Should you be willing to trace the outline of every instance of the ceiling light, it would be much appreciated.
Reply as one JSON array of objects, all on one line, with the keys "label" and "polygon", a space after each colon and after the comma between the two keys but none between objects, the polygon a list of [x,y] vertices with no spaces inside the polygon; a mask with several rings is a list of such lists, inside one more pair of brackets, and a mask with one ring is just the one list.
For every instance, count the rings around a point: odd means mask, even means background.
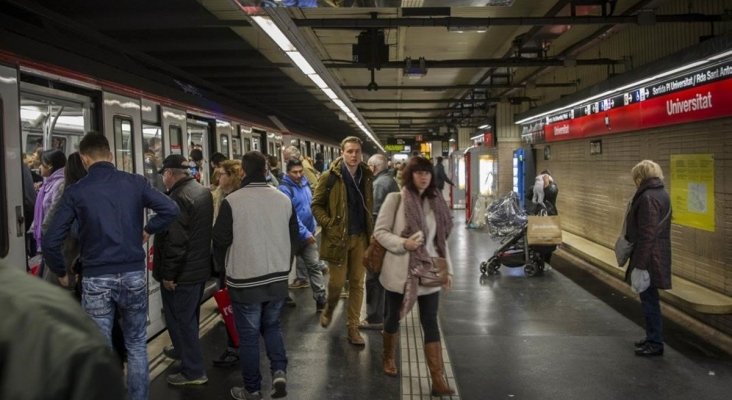
[{"label": "ceiling light", "polygon": [[315,74],[315,71],[311,65],[305,59],[300,52],[296,51],[290,51],[286,53],[304,74],[307,75]]},{"label": "ceiling light", "polygon": [[483,124],[478,127],[478,129],[490,129],[491,127],[491,125],[489,124]]},{"label": "ceiling light", "polygon": [[484,33],[488,30],[488,26],[448,26],[447,28],[449,32],[461,33],[468,32]]},{"label": "ceiling light", "polygon": [[308,77],[315,83],[318,88],[322,89],[326,89],[329,87],[328,86],[322,78],[317,74],[309,74]]},{"label": "ceiling light", "polygon": [[332,100],[338,99],[338,97],[333,90],[329,88],[324,88],[326,89],[322,89],[322,90],[327,96],[329,98]]},{"label": "ceiling light", "polygon": [[251,18],[279,47],[286,52],[296,51],[297,50],[293,44],[289,40],[270,18],[265,16],[252,16]]}]

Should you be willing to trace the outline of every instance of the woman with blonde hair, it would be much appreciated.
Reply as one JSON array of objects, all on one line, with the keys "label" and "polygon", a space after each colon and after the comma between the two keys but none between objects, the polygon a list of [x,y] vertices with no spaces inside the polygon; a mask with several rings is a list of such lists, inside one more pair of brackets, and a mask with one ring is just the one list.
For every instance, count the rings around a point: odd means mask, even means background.
[{"label": "woman with blonde hair", "polygon": [[242,175],[241,161],[237,160],[226,160],[221,162],[219,167],[216,169],[218,173],[218,184],[212,192],[214,208],[214,223],[218,214],[219,208],[225,197],[230,193],[240,188],[241,187]]},{"label": "woman with blonde hair", "polygon": [[443,287],[450,289],[452,282],[452,269],[447,242],[452,226],[452,215],[440,192],[436,189],[432,162],[420,156],[415,156],[408,161],[403,173],[403,186],[400,192],[388,194],[381,208],[375,226],[374,235],[377,241],[387,249],[379,279],[385,290],[385,317],[383,337],[383,368],[386,375],[397,376],[397,369],[395,359],[396,347],[399,341],[399,322],[411,309],[415,302],[419,302],[419,313],[424,335],[424,352],[432,380],[432,396],[445,396],[453,394],[445,378],[437,316],[441,286],[419,286],[418,273],[420,269],[430,267],[434,256],[447,259],[448,277]]},{"label": "woman with blonde hair", "polygon": [[670,198],[664,187],[662,170],[658,164],[649,160],[643,160],[631,169],[631,175],[637,189],[633,197],[626,219],[627,230],[625,239],[634,244],[626,277],[631,283],[635,291],[639,293],[645,320],[646,337],[635,343],[635,354],[639,356],[658,356],[663,354],[662,320],[658,289],[671,289],[671,243],[670,239],[671,221],[671,207]]}]

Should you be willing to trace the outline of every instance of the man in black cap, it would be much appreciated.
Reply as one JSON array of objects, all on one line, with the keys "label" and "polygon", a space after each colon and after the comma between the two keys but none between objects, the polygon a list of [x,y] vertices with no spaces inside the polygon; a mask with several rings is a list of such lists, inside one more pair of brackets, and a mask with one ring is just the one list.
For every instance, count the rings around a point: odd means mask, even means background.
[{"label": "man in black cap", "polygon": [[210,248],[213,219],[213,201],[210,192],[189,175],[189,162],[181,155],[170,155],[164,161],[159,173],[171,199],[176,202],[181,211],[177,219],[164,231],[154,237],[154,260],[153,277],[162,283],[161,293],[165,318],[174,351],[181,361],[181,371],[167,376],[167,383],[174,385],[202,384],[207,382],[202,352],[199,340],[199,323],[200,305],[205,283],[210,275]]}]

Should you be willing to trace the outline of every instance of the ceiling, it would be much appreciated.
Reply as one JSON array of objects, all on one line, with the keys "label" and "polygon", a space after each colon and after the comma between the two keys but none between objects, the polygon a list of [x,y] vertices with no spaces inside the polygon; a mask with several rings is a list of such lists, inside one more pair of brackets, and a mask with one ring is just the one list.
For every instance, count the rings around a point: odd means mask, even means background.
[{"label": "ceiling", "polygon": [[[319,1],[328,7],[287,9],[286,14],[299,28],[299,33],[347,95],[382,142],[391,137],[439,134],[443,127],[476,127],[492,120],[498,101],[534,107],[549,100],[537,93],[571,94],[582,87],[576,80],[541,80],[542,75],[555,68],[582,68],[599,65],[623,71],[624,60],[587,55],[603,34],[622,24],[637,23],[639,10],[652,11],[669,1],[653,0],[503,0],[461,1],[412,0]],[[258,27],[251,26],[242,6],[247,0],[129,0],[114,2],[91,0],[11,0],[13,6],[35,14],[44,9],[45,26],[63,28],[70,21],[119,44],[127,56],[152,69],[173,75],[262,115],[276,115],[288,129],[335,140],[360,131],[339,117],[340,112]],[[352,62],[352,48],[359,34],[369,28],[383,30],[389,54],[375,69],[373,82],[367,65]],[[424,57],[427,73],[419,79],[408,79],[403,72],[407,57],[416,65]],[[687,21],[693,16],[676,15],[665,18],[655,16],[656,23]],[[700,23],[719,21],[724,15],[695,16]],[[417,8],[396,8],[405,4]]]}]

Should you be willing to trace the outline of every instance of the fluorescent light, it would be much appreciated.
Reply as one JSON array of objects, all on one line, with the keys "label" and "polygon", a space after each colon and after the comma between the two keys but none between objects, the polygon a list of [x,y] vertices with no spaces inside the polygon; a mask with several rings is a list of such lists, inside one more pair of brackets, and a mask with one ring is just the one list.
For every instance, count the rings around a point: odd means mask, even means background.
[{"label": "fluorescent light", "polygon": [[296,51],[285,52],[300,69],[305,75],[315,74],[315,70],[313,68],[302,55],[300,52]]},{"label": "fluorescent light", "polygon": [[483,124],[478,127],[478,129],[487,129],[491,128],[491,125],[489,124]]},{"label": "fluorescent light", "polygon": [[334,100],[338,99],[338,97],[332,89],[328,88],[324,89],[321,90],[331,99]]},{"label": "fluorescent light", "polygon": [[322,78],[317,74],[309,74],[308,77],[315,83],[318,88],[322,89],[326,89],[329,87],[328,86]]},{"label": "fluorescent light", "polygon": [[337,98],[335,99],[333,99],[333,103],[335,103],[338,107],[342,109],[344,108],[348,109],[345,104],[341,99]]},{"label": "fluorescent light", "polygon": [[269,17],[263,16],[252,16],[251,18],[279,47],[286,52],[296,51],[297,49],[295,47],[284,34]]}]

